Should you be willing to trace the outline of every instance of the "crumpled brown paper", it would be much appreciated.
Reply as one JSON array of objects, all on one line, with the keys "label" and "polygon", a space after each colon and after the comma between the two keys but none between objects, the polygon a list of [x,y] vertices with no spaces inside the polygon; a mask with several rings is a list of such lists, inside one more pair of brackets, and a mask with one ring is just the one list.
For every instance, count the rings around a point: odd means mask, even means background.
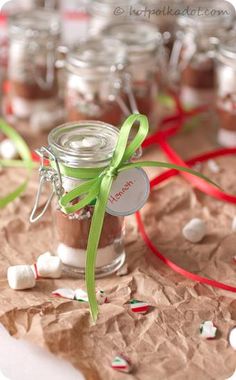
[{"label": "crumpled brown paper", "polygon": [[[37,256],[52,247],[53,236],[50,213],[36,225],[30,225],[28,221],[38,183],[37,173],[35,173],[24,196],[0,212],[0,321],[14,337],[27,339],[66,359],[82,371],[88,380],[119,380],[123,379],[138,380],[224,380],[232,374],[236,367],[236,354],[228,343],[228,332],[236,323],[236,296],[232,293],[213,289],[207,286],[192,282],[175,273],[152,255],[148,250],[139,235],[135,223],[134,217],[127,218],[126,245],[129,269],[128,275],[121,277],[114,275],[104,279],[97,280],[97,286],[108,294],[109,303],[100,306],[100,314],[96,325],[92,325],[87,304],[59,298],[53,298],[50,293],[59,287],[84,288],[83,280],[63,278],[58,280],[39,280],[33,290],[16,292],[8,288],[6,277],[6,270],[9,265],[24,263],[33,263]],[[210,198],[193,189],[184,180],[176,177],[153,191],[147,204],[141,211],[147,230],[153,241],[168,258],[187,269],[236,286],[236,266],[233,262],[233,257],[236,253],[236,234],[231,232],[231,222],[236,213],[236,207]],[[172,142],[182,155],[188,157],[200,151],[210,149],[211,145],[205,136],[210,131],[201,128],[189,134],[179,136]],[[204,163],[202,171],[226,189],[236,194],[236,157],[217,159],[221,173],[212,174]],[[203,217],[207,222],[208,234],[201,243],[194,245],[186,241],[181,234],[182,226],[193,217]],[[111,367],[111,362],[116,353],[124,353],[134,365],[133,374],[127,375],[115,372]],[[14,169],[0,172],[0,190],[2,194],[22,179],[23,171]],[[217,338],[213,340],[205,340],[200,337],[199,330],[200,323],[205,320],[212,320],[218,328]],[[129,309],[127,303],[133,297],[147,302],[154,307],[147,315],[134,314]],[[145,158],[157,159],[163,157],[156,147],[147,151]],[[154,175],[154,170],[149,170],[150,175]]]}]

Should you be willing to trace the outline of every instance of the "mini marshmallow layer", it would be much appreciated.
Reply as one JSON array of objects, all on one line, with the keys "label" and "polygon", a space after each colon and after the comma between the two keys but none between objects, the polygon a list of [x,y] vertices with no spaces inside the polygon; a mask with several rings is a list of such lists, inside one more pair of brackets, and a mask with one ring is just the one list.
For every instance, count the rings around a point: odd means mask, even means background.
[{"label": "mini marshmallow layer", "polygon": [[206,226],[205,222],[201,219],[197,218],[194,218],[188,222],[184,227],[182,231],[183,235],[185,238],[187,240],[193,243],[197,243],[201,241],[204,237],[206,234]]},{"label": "mini marshmallow layer", "polygon": [[[86,264],[86,250],[80,249],[72,248],[62,243],[61,242],[58,246],[57,250],[57,254],[60,258],[63,264],[79,268],[85,268]],[[117,253],[114,248],[114,244],[109,245],[103,248],[99,248],[97,251],[96,264],[96,268],[108,265],[116,259],[117,255]]]},{"label": "mini marshmallow layer", "polygon": [[226,129],[220,128],[218,132],[218,143],[222,146],[230,148],[236,146],[236,132],[227,130]]},{"label": "mini marshmallow layer", "polygon": [[16,266],[12,266],[8,268],[7,275],[8,283],[10,287],[11,288],[15,290],[23,290],[32,288],[35,286],[36,282],[35,276],[33,271],[30,265],[18,265]]}]

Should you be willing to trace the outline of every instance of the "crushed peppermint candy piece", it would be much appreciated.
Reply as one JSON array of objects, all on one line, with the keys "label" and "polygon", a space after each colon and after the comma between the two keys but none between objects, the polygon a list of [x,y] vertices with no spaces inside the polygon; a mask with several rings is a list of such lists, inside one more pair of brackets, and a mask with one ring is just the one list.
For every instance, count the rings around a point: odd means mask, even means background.
[{"label": "crushed peppermint candy piece", "polygon": [[133,312],[136,313],[144,314],[148,312],[150,306],[146,303],[145,302],[134,299],[133,299],[129,302],[132,313]]},{"label": "crushed peppermint candy piece", "polygon": [[52,292],[52,295],[58,297],[74,300],[74,291],[72,289],[66,288],[61,288],[59,289],[58,289]]},{"label": "crushed peppermint candy piece", "polygon": [[[80,302],[88,302],[88,297],[87,292],[81,289],[76,289],[74,293],[74,299]],[[96,293],[98,305],[99,303],[100,305],[108,302],[107,296],[106,296],[105,292],[101,290],[97,290]]]},{"label": "crushed peppermint candy piece", "polygon": [[86,292],[83,290],[78,288],[78,289],[75,290],[74,295],[74,299],[80,302],[88,302],[88,297],[87,292]]},{"label": "crushed peppermint candy piece", "polygon": [[117,276],[124,276],[128,274],[128,266],[126,262],[116,273]]},{"label": "crushed peppermint candy piece", "polygon": [[98,304],[103,305],[101,304],[108,303],[108,299],[105,292],[101,290],[99,290],[96,292],[97,300]]},{"label": "crushed peppermint candy piece", "polygon": [[231,346],[235,351],[236,349],[236,327],[235,327],[232,329],[231,330],[229,334],[229,342]]},{"label": "crushed peppermint candy piece", "polygon": [[236,264],[236,256],[235,257],[234,255],[233,260]]},{"label": "crushed peppermint candy piece", "polygon": [[217,329],[214,325],[212,321],[204,321],[200,326],[200,332],[201,336],[207,339],[214,339],[216,337]]},{"label": "crushed peppermint candy piece", "polygon": [[211,159],[209,160],[208,160],[207,164],[209,169],[212,173],[216,173],[216,174],[220,172],[220,168],[216,161],[212,159]]},{"label": "crushed peppermint candy piece", "polygon": [[128,359],[126,358],[122,355],[117,355],[113,360],[111,365],[113,369],[118,371],[121,372],[126,373],[130,373],[131,371],[131,365]]}]

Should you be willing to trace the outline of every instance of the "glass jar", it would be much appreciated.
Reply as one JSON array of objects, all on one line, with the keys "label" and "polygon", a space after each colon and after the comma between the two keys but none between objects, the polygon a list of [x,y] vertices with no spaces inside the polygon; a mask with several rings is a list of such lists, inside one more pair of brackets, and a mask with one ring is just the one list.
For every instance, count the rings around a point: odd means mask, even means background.
[{"label": "glass jar", "polygon": [[20,13],[10,18],[10,40],[9,59],[8,76],[10,84],[10,95],[13,114],[18,118],[23,119],[29,119],[35,111],[49,110],[54,107],[58,91],[56,70],[55,65],[57,48],[59,43],[59,20],[56,13],[44,10],[34,10],[28,12]]},{"label": "glass jar", "polygon": [[122,121],[123,113],[120,104],[122,100],[122,91],[124,70],[126,59],[126,51],[124,46],[117,40],[106,38],[92,39],[80,44],[77,48],[68,53],[65,64],[66,74],[65,104],[67,112],[67,121],[89,120],[93,119],[102,121],[117,126]]},{"label": "glass jar", "polygon": [[221,145],[228,147],[236,147],[236,52],[235,37],[224,43],[220,44],[217,56],[217,97],[216,101],[217,115],[219,120],[219,124],[218,141]]},{"label": "glass jar", "polygon": [[113,25],[117,23],[133,20],[139,17],[130,14],[130,7],[135,5],[139,3],[139,0],[120,0],[118,4],[115,0],[92,0],[89,5],[88,10],[90,14],[89,32],[90,36],[96,36],[100,33],[107,27],[110,25]]},{"label": "glass jar", "polygon": [[[53,161],[57,165],[52,165],[55,169],[43,167],[42,172],[48,178],[54,178],[59,196],[72,190],[84,182],[84,180],[72,178],[65,175],[65,167],[74,169],[78,168],[103,170],[108,166],[112,157],[118,138],[118,129],[106,123],[94,121],[82,121],[84,122],[70,123],[59,126],[51,131],[48,138],[49,148],[42,148],[39,152],[44,163],[44,158],[48,158]],[[54,200],[52,207],[52,213],[55,232],[55,254],[60,257],[64,265],[64,270],[70,274],[84,275],[86,262],[86,251],[91,221],[93,215],[95,200],[90,204],[79,211],[69,214],[64,214],[60,207],[58,200]],[[124,230],[124,217],[113,216],[106,213],[97,253],[96,266],[96,276],[102,276],[116,271],[122,266],[125,260],[124,241],[123,242]],[[30,221],[36,221],[41,215],[32,220],[32,215]],[[47,151],[46,155],[43,153]]]},{"label": "glass jar", "polygon": [[215,48],[220,38],[232,27],[233,23],[234,11],[231,5],[226,1],[221,1],[216,0],[212,1],[206,1],[198,2],[197,7],[191,5],[190,9],[193,16],[187,15],[179,17],[178,23],[182,31],[182,48],[180,52],[180,96],[183,103],[192,106],[197,106],[205,104],[213,104],[215,95]]},{"label": "glass jar", "polygon": [[[158,86],[157,79],[161,72],[162,66],[162,58],[163,48],[162,39],[160,34],[155,26],[149,23],[143,22],[137,22],[133,23],[126,23],[110,26],[104,32],[104,34],[117,39],[127,46],[127,54],[128,64],[127,71],[130,75],[131,81],[131,88],[138,111],[148,117],[151,127],[156,126],[157,112],[157,102]],[[132,111],[136,112],[135,107],[134,105]],[[132,104],[132,98],[130,103]]]}]

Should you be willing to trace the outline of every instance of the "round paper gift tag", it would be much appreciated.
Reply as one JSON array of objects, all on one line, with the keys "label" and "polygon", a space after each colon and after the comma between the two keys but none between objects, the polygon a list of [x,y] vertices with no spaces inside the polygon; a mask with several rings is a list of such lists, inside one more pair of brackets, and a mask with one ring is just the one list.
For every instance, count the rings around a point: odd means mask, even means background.
[{"label": "round paper gift tag", "polygon": [[112,215],[119,216],[125,216],[130,215],[142,208],[146,201],[149,195],[150,191],[150,183],[148,177],[146,173],[143,169],[139,168],[132,168],[132,169],[121,172],[113,182],[106,209],[106,212]]}]

